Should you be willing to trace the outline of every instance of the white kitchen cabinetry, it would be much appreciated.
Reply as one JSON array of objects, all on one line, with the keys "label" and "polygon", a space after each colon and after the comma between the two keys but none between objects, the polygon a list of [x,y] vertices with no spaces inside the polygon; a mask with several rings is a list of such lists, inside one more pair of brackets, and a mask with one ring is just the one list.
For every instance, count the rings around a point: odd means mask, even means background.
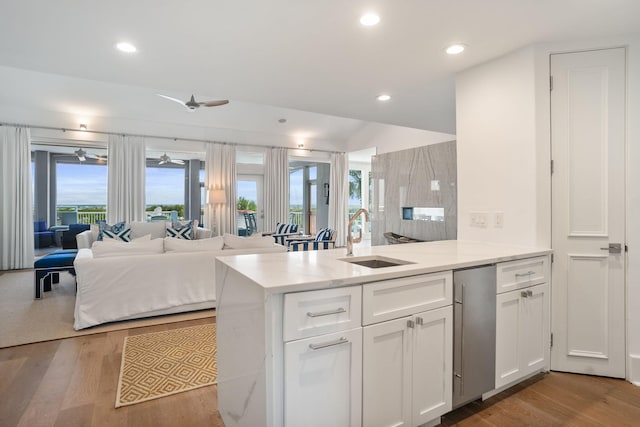
[{"label": "white kitchen cabinetry", "polygon": [[[424,307],[424,300],[415,299],[416,294],[424,293],[413,288],[424,286],[423,291],[433,287],[434,283],[441,282],[439,287],[444,298],[436,297],[439,308],[412,314],[396,319],[374,324],[363,328],[363,426],[371,427],[382,426],[417,426],[433,420],[451,410],[452,386],[452,333],[451,272],[413,277],[410,281],[387,281],[376,284],[378,289],[386,288],[385,292],[393,303],[389,310],[377,310],[381,313],[395,311],[406,313],[407,306]],[[368,285],[364,286],[363,318],[373,311],[367,305],[366,293]],[[409,297],[402,303],[402,293]],[[393,296],[395,288],[400,293]]]},{"label": "white kitchen cabinetry", "polygon": [[303,426],[316,427],[337,426],[361,426],[362,371],[361,367],[362,349],[362,328],[356,328],[351,330],[288,342],[284,349],[285,363],[284,395],[285,426],[296,427]]},{"label": "white kitchen cabinetry", "polygon": [[[496,298],[496,373],[495,388],[497,389],[515,382],[535,372],[548,367],[550,344],[550,318],[549,314],[550,300],[548,279],[549,275],[547,257],[540,257],[509,263],[511,280],[500,274],[500,263],[498,267],[498,290],[505,289],[501,284],[508,283],[517,290],[499,293]],[[536,265],[543,266],[537,269],[531,267]],[[527,281],[525,277],[532,277]],[[521,263],[520,269],[517,263]]]},{"label": "white kitchen cabinetry", "polygon": [[286,294],[284,300],[283,326],[284,352],[284,425],[289,427],[308,426],[346,426],[361,427],[362,383],[362,347],[361,308],[361,285],[352,287]]}]

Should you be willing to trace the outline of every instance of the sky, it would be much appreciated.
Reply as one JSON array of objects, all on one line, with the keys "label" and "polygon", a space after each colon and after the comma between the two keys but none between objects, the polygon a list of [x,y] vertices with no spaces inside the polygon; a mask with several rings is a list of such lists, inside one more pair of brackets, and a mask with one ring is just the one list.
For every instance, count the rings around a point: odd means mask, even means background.
[{"label": "sky", "polygon": [[[57,163],[57,205],[107,205],[107,167],[102,165]],[[146,168],[146,205],[171,204],[184,204],[184,169],[175,168]],[[292,174],[290,189],[290,200],[292,205],[302,205],[303,193],[302,170],[298,170]],[[257,189],[254,181],[244,181],[239,176],[238,187],[238,197],[242,196],[250,200],[257,201]],[[349,204],[358,203],[350,199]]]},{"label": "sky", "polygon": [[[58,163],[56,179],[57,185],[57,205],[106,205],[107,199],[107,169],[105,165],[72,164]],[[183,169],[162,168],[146,168],[146,205],[161,204],[184,204],[184,183],[185,175]]]}]

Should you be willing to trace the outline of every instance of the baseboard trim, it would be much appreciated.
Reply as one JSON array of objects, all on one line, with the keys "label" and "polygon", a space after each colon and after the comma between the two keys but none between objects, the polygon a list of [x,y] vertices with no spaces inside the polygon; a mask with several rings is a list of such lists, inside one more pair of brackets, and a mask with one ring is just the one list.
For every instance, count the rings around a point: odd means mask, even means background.
[{"label": "baseboard trim", "polygon": [[640,387],[640,355],[631,354],[629,357],[630,364],[629,369],[629,376],[628,380],[633,384]]},{"label": "baseboard trim", "polygon": [[497,389],[482,394],[482,401],[486,400],[519,383],[535,376],[542,372],[549,372],[547,369],[543,368],[536,371],[514,381]]}]

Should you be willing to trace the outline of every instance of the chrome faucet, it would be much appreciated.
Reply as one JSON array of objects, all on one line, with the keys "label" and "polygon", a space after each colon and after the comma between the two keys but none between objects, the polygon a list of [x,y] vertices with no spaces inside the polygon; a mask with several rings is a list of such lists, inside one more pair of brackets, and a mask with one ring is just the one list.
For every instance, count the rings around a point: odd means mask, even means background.
[{"label": "chrome faucet", "polygon": [[348,223],[347,238],[347,256],[353,256],[353,245],[352,226],[353,222],[362,214],[366,215],[365,216],[365,221],[369,222],[369,215],[367,209],[361,208],[350,218]]}]

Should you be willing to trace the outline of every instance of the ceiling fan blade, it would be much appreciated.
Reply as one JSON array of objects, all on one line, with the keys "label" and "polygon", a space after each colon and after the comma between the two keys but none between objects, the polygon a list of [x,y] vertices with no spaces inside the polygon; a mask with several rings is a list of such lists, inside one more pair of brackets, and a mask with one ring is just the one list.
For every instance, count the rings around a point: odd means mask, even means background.
[{"label": "ceiling fan blade", "polygon": [[199,102],[200,105],[208,107],[211,107],[224,105],[229,103],[229,100],[216,100],[218,101]]},{"label": "ceiling fan blade", "polygon": [[166,160],[162,160],[157,164],[162,165],[163,165],[167,163],[167,162]]},{"label": "ceiling fan blade", "polygon": [[183,160],[175,159],[176,160],[172,159],[171,158],[170,162],[176,164],[180,165],[184,165],[186,163]]},{"label": "ceiling fan blade", "polygon": [[184,107],[189,111],[193,111],[192,110],[189,106],[186,105],[184,101],[171,97],[164,95],[160,94],[156,94],[161,97],[177,103],[178,103]]},{"label": "ceiling fan blade", "polygon": [[101,160],[102,158],[97,155],[91,154],[85,154],[85,157],[88,158],[97,160]]}]

